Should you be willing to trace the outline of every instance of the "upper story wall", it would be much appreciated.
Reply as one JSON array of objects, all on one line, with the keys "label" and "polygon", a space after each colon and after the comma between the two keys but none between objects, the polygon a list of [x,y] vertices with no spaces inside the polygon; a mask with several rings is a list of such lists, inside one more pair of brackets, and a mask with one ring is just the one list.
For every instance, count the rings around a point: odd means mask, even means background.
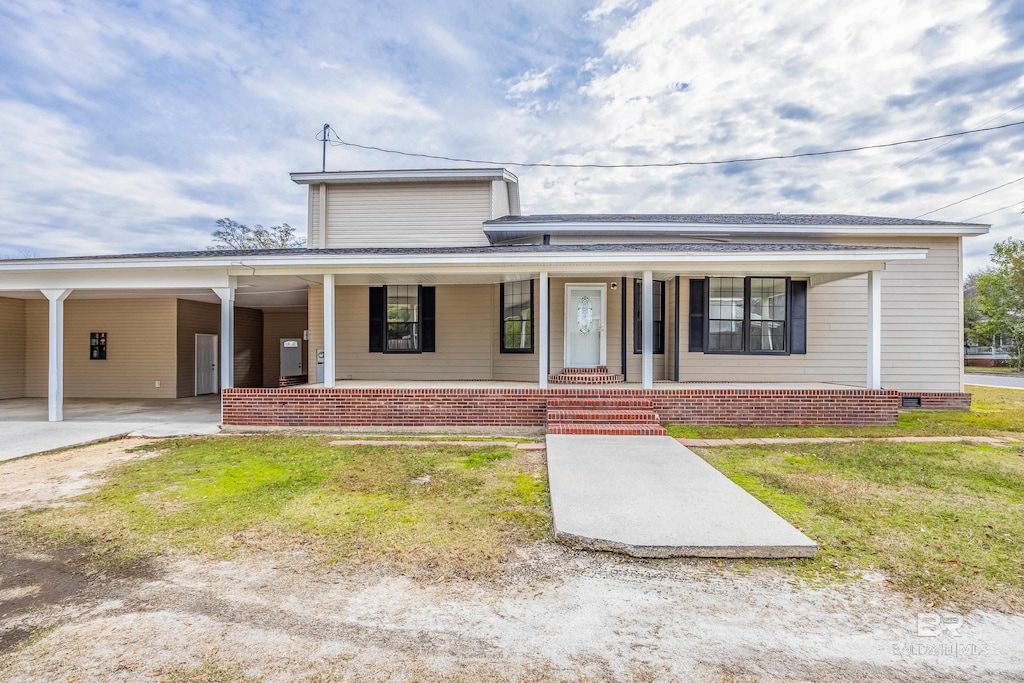
[{"label": "upper story wall", "polygon": [[[308,245],[314,248],[467,246],[484,246],[490,244],[483,230],[483,221],[510,214],[507,182],[480,180],[460,182],[399,182],[364,184],[310,184],[309,189]],[[321,236],[321,222],[326,222],[326,234]]]}]

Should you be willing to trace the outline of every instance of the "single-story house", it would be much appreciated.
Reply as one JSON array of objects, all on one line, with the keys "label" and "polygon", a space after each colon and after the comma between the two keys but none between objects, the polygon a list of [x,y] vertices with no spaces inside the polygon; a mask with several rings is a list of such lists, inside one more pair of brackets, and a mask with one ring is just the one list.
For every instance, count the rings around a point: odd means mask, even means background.
[{"label": "single-story house", "polygon": [[[549,425],[556,430],[642,433],[653,421],[716,424],[888,424],[901,406],[967,409],[971,397],[963,392],[962,239],[987,232],[987,225],[853,215],[713,214],[589,214],[521,215],[518,178],[501,167],[448,169],[293,173],[291,181],[308,187],[307,247],[298,249],[189,251],[0,261],[0,398],[49,397],[49,419],[61,420],[64,397],[172,399],[219,392],[226,425],[382,426]],[[604,409],[602,421],[587,411]]]}]

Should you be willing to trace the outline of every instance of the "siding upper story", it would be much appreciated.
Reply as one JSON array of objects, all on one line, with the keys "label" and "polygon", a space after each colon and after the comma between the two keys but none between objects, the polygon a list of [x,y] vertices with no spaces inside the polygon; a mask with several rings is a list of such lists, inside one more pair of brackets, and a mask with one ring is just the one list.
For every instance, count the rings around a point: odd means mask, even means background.
[{"label": "siding upper story", "polygon": [[[309,186],[309,245],[314,248],[464,246],[487,246],[489,242],[483,231],[483,222],[495,216],[508,215],[508,192],[503,181],[468,181],[464,182],[405,182],[366,184],[324,185],[314,184]],[[326,242],[322,241],[320,222],[326,217]],[[323,198],[327,200],[325,210],[320,210]]]}]

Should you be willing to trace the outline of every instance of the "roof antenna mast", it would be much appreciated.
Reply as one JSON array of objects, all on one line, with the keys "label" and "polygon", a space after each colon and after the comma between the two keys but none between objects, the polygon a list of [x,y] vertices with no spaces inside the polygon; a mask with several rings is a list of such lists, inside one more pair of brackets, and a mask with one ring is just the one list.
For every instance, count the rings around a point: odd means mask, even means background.
[{"label": "roof antenna mast", "polygon": [[322,172],[326,172],[326,151],[330,126],[330,124],[325,123],[323,127],[322,148]]}]

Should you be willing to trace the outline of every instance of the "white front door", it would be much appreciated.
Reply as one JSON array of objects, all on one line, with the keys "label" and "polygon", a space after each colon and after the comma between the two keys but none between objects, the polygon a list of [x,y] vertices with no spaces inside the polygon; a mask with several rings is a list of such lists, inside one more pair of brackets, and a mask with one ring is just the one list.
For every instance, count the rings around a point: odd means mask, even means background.
[{"label": "white front door", "polygon": [[217,393],[218,389],[218,335],[204,334],[195,334],[195,392],[196,396]]},{"label": "white front door", "polygon": [[302,375],[302,340],[299,338],[282,338],[280,341],[280,377],[288,377]]},{"label": "white front door", "polygon": [[567,284],[566,288],[565,325],[565,368],[591,368],[606,365],[605,304],[605,284]]}]

